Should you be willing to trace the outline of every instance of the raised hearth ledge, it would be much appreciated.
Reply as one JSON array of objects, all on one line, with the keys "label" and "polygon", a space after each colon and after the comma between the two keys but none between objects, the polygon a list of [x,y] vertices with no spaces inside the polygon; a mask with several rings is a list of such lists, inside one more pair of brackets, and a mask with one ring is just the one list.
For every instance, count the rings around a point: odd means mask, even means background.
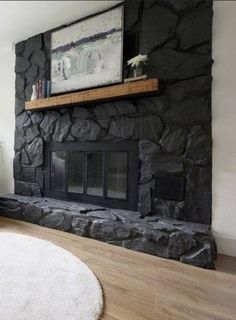
[{"label": "raised hearth ledge", "polygon": [[138,212],[116,209],[109,209],[87,204],[55,200],[47,198],[38,198],[9,194],[0,196],[0,215],[6,217],[25,221],[43,226],[60,230],[95,239],[134,250],[166,258],[178,260],[184,263],[205,268],[214,269],[214,260],[216,256],[216,246],[209,225],[160,218],[157,216],[147,216],[143,219]]}]

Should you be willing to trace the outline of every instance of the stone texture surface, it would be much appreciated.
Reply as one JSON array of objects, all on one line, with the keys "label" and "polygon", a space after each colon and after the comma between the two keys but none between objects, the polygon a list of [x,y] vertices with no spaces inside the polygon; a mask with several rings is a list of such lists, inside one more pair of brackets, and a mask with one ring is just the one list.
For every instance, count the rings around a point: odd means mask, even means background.
[{"label": "stone texture surface", "polygon": [[[168,218],[211,224],[211,172],[212,168],[211,113],[211,67],[212,63],[211,46],[212,0],[156,0],[134,1],[125,0],[125,35],[124,47],[125,59],[139,53],[149,53],[147,72],[149,77],[159,77],[161,81],[160,95],[119,100],[60,109],[56,111],[28,112],[24,110],[25,100],[30,99],[33,84],[40,79],[50,79],[50,54],[51,30],[16,44],[16,78],[15,87],[16,91],[15,110],[16,117],[14,175],[16,193],[29,196],[39,196],[44,194],[45,182],[44,152],[48,142],[56,142],[105,141],[136,140],[139,145],[139,191],[138,202],[140,210],[139,216],[122,211],[97,211],[97,217],[94,217],[93,205],[89,211],[81,205],[81,210],[86,210],[84,217],[78,212],[77,221],[72,220],[69,227],[67,216],[58,214],[58,226],[63,230],[68,229],[79,235],[90,236],[90,229],[95,221],[104,216],[108,230],[111,222],[118,221],[133,223],[143,215],[147,219]],[[111,242],[153,254],[161,254],[167,257],[171,251],[165,243],[166,233],[158,243],[150,239],[152,232],[142,232],[135,227],[132,233],[132,238],[109,240]],[[186,178],[185,196],[183,201],[155,198],[155,176],[161,173],[168,175],[180,174]],[[194,257],[203,256],[207,250],[203,242],[192,249]],[[45,220],[47,224],[54,224],[56,219],[53,214],[54,209],[60,210],[56,201],[53,208],[49,208],[51,215]],[[13,207],[12,216],[21,217],[23,211]],[[139,43],[139,48],[130,48],[130,38]],[[113,232],[123,233],[130,232],[120,227]],[[93,229],[98,231],[101,222]],[[40,220],[43,224],[44,215]],[[174,226],[168,226],[169,230]]]},{"label": "stone texture surface", "polygon": [[204,224],[186,222],[170,219],[166,219],[156,216],[147,216],[143,218],[140,213],[122,210],[111,209],[106,209],[101,207],[44,198],[30,197],[14,195],[2,195],[0,198],[0,215],[33,223],[43,226],[69,232],[122,246],[126,248],[180,261],[191,265],[214,269],[214,258],[216,255],[216,249],[213,236],[208,225]]}]

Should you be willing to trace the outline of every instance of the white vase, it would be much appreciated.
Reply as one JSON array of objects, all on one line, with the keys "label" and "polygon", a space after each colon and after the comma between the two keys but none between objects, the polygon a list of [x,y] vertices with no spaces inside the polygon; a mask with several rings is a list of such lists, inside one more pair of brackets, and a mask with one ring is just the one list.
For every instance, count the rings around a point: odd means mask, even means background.
[{"label": "white vase", "polygon": [[31,101],[37,100],[37,94],[36,89],[36,85],[34,85],[33,84],[32,89]]}]

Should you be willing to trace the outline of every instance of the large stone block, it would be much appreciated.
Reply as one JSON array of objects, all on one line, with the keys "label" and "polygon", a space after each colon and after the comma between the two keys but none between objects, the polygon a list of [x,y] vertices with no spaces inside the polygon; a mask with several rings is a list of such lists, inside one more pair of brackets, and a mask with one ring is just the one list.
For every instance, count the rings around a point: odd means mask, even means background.
[{"label": "large stone block", "polygon": [[210,93],[212,78],[211,76],[201,76],[196,78],[187,80],[180,81],[174,84],[167,87],[167,92],[171,97],[173,99],[180,101],[192,96],[201,96],[207,94],[205,93]]},{"label": "large stone block", "polygon": [[38,207],[34,205],[30,204],[28,204],[24,207],[22,215],[24,220],[28,222],[35,223],[39,223],[39,221],[42,217],[42,210]]},{"label": "large stone block", "polygon": [[179,80],[199,76],[203,74],[210,74],[210,68],[213,62],[210,55],[204,54],[199,54],[183,52],[171,49],[160,49],[160,50],[153,52],[149,55],[148,72],[149,77],[157,77],[164,80]]},{"label": "large stone block", "polygon": [[142,117],[135,119],[134,126],[134,137],[140,139],[145,139],[153,141],[158,141],[163,128],[163,125],[160,119],[157,115],[149,115],[151,116]]},{"label": "large stone block", "polygon": [[38,50],[42,48],[42,34],[39,34],[30,38],[25,41],[25,45],[24,56],[27,60],[35,50]]},{"label": "large stone block", "polygon": [[206,243],[206,244],[200,247],[198,247],[194,249],[190,252],[185,254],[186,255],[181,256],[180,261],[184,263],[200,267],[210,269],[215,269],[215,268],[212,256],[212,251],[209,243]]},{"label": "large stone block", "polygon": [[212,35],[212,22],[213,12],[211,8],[206,9],[196,10],[191,12],[183,17],[180,22],[176,31],[177,35],[180,40],[180,48],[184,49],[188,49],[194,46],[204,42],[211,41]]},{"label": "large stone block", "polygon": [[72,221],[72,228],[74,233],[79,236],[87,236],[89,231],[89,229],[90,221],[86,219],[78,217],[74,217]]},{"label": "large stone block", "polygon": [[196,241],[191,234],[184,233],[184,232],[179,231],[170,235],[169,239],[168,248],[168,254],[170,258],[179,260],[179,259],[183,254],[187,252],[191,249],[195,247],[196,247],[197,243]]},{"label": "large stone block", "polygon": [[99,136],[101,133],[101,129],[99,125],[95,122],[92,120],[77,120],[77,122],[72,125],[71,131],[71,135],[77,139],[82,140],[97,140]]},{"label": "large stone block", "polygon": [[179,155],[183,154],[185,150],[186,146],[187,138],[187,131],[184,129],[171,125],[167,125],[167,126],[160,140],[160,144],[162,145],[164,151],[168,153],[173,153]]},{"label": "large stone block", "polygon": [[138,200],[138,211],[142,214],[140,215],[144,216],[151,212],[151,193],[150,186],[149,184],[139,185]]},{"label": "large stone block", "polygon": [[173,37],[177,23],[179,19],[177,15],[173,14],[170,10],[161,6],[154,6],[154,7],[146,9],[144,11],[142,19],[142,26],[140,30],[140,52],[143,54],[148,54],[154,47],[159,46],[166,42],[168,39]]},{"label": "large stone block", "polygon": [[203,97],[196,97],[194,98],[189,98],[182,101],[172,101],[170,109],[166,112],[164,116],[164,120],[180,126],[192,126],[204,122],[211,121],[211,112],[210,108],[208,104],[208,100]]},{"label": "large stone block", "polygon": [[21,114],[25,109],[25,100],[17,97],[15,99],[15,115],[17,116]]},{"label": "large stone block", "polygon": [[46,227],[64,231],[69,231],[71,227],[71,221],[72,217],[69,215],[64,213],[64,211],[56,210],[53,211],[55,212],[52,212],[46,215],[41,221],[41,225],[42,225]]},{"label": "large stone block", "polygon": [[133,138],[134,134],[134,120],[129,118],[120,118],[120,119],[112,121],[111,124],[109,132],[112,136],[120,138],[127,139]]},{"label": "large stone block", "polygon": [[211,152],[212,146],[211,141],[211,137],[206,134],[201,127],[202,126],[196,126],[192,128],[188,136],[188,142],[186,152],[186,158],[190,160],[193,164],[198,165],[206,166],[210,164],[211,156]]},{"label": "large stone block", "polygon": [[26,134],[26,142],[29,143],[33,141],[34,139],[40,135],[40,130],[39,132],[38,126],[39,125],[35,124],[33,125],[28,128],[27,127]]},{"label": "large stone block", "polygon": [[135,102],[137,105],[138,112],[142,114],[146,115],[149,113],[156,113],[160,115],[161,115],[167,110],[168,106],[168,102],[165,96],[161,95],[163,96],[150,97],[140,98],[135,100]]},{"label": "large stone block", "polygon": [[18,73],[23,73],[27,71],[31,65],[30,62],[23,57],[21,56],[16,56],[15,72]]},{"label": "large stone block", "polygon": [[144,2],[144,6],[147,7],[151,7],[155,5],[157,3],[162,5],[167,6],[171,9],[177,12],[179,12],[190,9],[193,9],[200,6],[205,7],[211,7],[212,5],[212,1],[214,0],[145,0]]},{"label": "large stone block", "polygon": [[57,121],[54,134],[53,136],[53,140],[57,142],[61,142],[65,140],[68,135],[70,131],[70,129],[72,125],[71,118],[70,120],[70,115],[67,113],[66,113]]},{"label": "large stone block", "polygon": [[58,112],[54,111],[49,111],[44,114],[44,118],[42,122],[40,124],[40,128],[42,129],[45,136],[48,136],[52,134],[54,130],[54,126],[56,122],[60,117],[60,114]]},{"label": "large stone block", "polygon": [[25,147],[25,149],[31,162],[33,166],[37,167],[42,165],[43,163],[44,158],[43,149],[43,140],[40,138],[35,138],[32,142]]}]

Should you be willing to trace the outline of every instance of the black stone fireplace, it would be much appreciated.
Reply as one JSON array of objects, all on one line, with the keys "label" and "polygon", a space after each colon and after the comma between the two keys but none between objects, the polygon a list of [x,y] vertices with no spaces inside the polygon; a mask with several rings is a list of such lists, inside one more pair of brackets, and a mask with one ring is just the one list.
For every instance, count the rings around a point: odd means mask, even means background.
[{"label": "black stone fireplace", "polygon": [[101,205],[112,208],[116,208],[133,210],[137,210],[137,206],[138,198],[137,194],[138,190],[138,146],[136,141],[126,141],[124,142],[84,142],[76,143],[72,142],[62,143],[49,143],[46,148],[46,162],[45,171],[46,177],[45,182],[45,196],[59,199],[79,201]]},{"label": "black stone fireplace", "polygon": [[15,110],[16,116],[14,169],[15,195],[6,195],[0,199],[1,215],[39,224],[45,226],[104,241],[109,243],[207,268],[213,268],[216,251],[214,240],[210,232],[211,214],[212,139],[211,134],[211,75],[212,55],[211,51],[212,29],[212,0],[183,0],[179,1],[167,0],[144,1],[125,1],[125,24],[124,59],[126,60],[138,53],[148,54],[149,60],[147,71],[148,77],[160,78],[161,84],[161,91],[159,95],[83,105],[47,111],[26,112],[24,108],[25,101],[30,99],[33,84],[40,79],[49,79],[50,51],[50,31],[35,36],[16,45],[16,99]]}]

